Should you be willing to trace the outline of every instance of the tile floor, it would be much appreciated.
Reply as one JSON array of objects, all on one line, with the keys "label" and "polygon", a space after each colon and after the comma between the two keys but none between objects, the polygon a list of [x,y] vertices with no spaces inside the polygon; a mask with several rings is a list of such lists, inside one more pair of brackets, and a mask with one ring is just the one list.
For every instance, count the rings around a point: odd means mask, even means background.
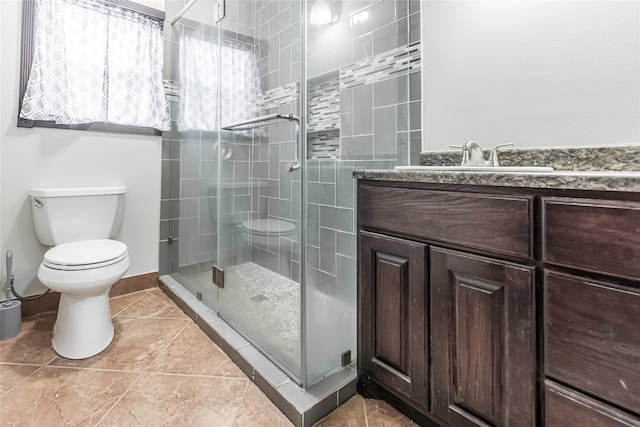
[{"label": "tile floor", "polygon": [[[106,350],[90,359],[76,361],[59,358],[50,347],[51,330],[55,321],[55,313],[42,313],[25,320],[21,334],[11,339],[0,342],[0,425],[5,426],[181,426],[229,426],[266,427],[291,426],[290,422],[220,349],[159,289],[151,289],[111,299],[111,309],[117,336]],[[384,402],[363,398],[357,395],[316,424],[316,426],[385,427],[416,425]]]}]

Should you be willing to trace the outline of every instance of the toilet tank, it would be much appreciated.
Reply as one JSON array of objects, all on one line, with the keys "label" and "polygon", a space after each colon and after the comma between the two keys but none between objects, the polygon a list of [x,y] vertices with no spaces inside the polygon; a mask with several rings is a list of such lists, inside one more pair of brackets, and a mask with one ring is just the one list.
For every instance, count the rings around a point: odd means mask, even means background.
[{"label": "toilet tank", "polygon": [[36,234],[40,242],[49,246],[85,240],[102,239],[114,237],[121,227],[124,210],[124,201],[127,188],[123,186],[115,187],[57,188],[45,188],[32,189],[29,193],[31,200],[34,225]]}]

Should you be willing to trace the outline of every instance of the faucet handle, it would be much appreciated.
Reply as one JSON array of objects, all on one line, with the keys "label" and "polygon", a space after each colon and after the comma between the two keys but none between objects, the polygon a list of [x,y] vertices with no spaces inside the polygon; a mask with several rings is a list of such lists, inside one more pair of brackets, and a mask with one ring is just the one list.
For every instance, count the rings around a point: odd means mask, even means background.
[{"label": "faucet handle", "polygon": [[498,144],[493,147],[491,151],[489,161],[489,165],[492,166],[496,167],[500,166],[500,163],[498,155],[498,150],[500,147],[513,146],[513,143],[504,143],[502,144]]},{"label": "faucet handle", "polygon": [[456,145],[451,145],[448,147],[452,148],[461,149],[462,151],[462,156],[461,165],[464,166],[469,160],[469,150],[466,146]]}]

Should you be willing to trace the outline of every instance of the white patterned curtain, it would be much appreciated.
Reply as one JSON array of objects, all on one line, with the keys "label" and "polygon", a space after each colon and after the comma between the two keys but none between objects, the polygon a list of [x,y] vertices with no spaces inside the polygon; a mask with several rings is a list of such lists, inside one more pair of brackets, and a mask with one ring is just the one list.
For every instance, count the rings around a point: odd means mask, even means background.
[{"label": "white patterned curtain", "polygon": [[[186,28],[180,40],[179,65],[181,91],[177,124],[180,131],[196,130],[205,131],[216,131],[220,127],[251,118],[256,115],[262,95],[260,81],[255,57],[250,47],[225,41],[219,46],[217,40],[208,40]],[[220,107],[220,116],[217,114]]]},{"label": "white patterned curtain", "polygon": [[169,110],[162,81],[163,47],[162,23],[138,12],[126,10],[100,0],[36,0],[34,31],[34,48],[33,61],[20,113],[21,119],[54,121],[58,124],[67,124],[71,125],[96,122],[170,130]]}]

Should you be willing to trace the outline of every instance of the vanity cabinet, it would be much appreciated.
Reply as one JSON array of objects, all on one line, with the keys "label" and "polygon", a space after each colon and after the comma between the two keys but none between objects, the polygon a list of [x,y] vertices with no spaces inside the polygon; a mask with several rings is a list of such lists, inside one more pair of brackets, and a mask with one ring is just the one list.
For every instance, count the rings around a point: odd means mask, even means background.
[{"label": "vanity cabinet", "polygon": [[[365,389],[373,384],[400,398],[424,416],[421,422],[455,426],[490,425],[534,426],[535,373],[534,275],[532,233],[532,197],[466,193],[368,185],[360,183],[358,192],[359,214],[359,371],[361,388]],[[507,391],[516,387],[520,392],[515,396]],[[492,254],[487,257],[472,252]]]},{"label": "vanity cabinet", "polygon": [[431,356],[434,369],[432,378],[433,396],[431,411],[452,426],[531,426],[535,424],[534,408],[535,394],[535,360],[534,267],[507,262],[461,252],[432,247],[430,251],[431,274],[429,284],[431,296]]},{"label": "vanity cabinet", "polygon": [[[559,415],[566,414],[578,424],[590,426],[640,426],[640,418],[624,412],[640,412],[640,202],[549,197],[542,199],[542,256],[544,263],[543,287],[544,291],[544,373],[547,379],[545,390],[548,426],[566,426]],[[567,388],[562,388],[558,383],[566,384]]]},{"label": "vanity cabinet", "polygon": [[423,244],[401,239],[362,232],[360,237],[361,251],[361,280],[359,328],[362,346],[360,351],[369,356],[361,360],[361,368],[365,370],[378,382],[386,385],[389,389],[420,406],[426,408],[425,404],[428,400],[428,324],[427,289],[424,285],[427,275],[427,247]]},{"label": "vanity cabinet", "polygon": [[423,425],[446,426],[640,426],[640,201],[637,193],[596,192],[358,180],[359,283],[358,294],[359,325],[358,390],[365,396],[384,398]]}]

